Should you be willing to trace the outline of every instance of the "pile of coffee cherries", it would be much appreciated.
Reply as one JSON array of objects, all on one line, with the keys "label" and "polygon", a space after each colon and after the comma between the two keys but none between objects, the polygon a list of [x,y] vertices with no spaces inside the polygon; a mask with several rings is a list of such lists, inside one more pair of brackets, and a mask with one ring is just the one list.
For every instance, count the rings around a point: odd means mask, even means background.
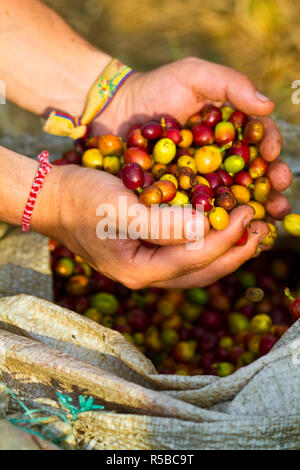
[{"label": "pile of coffee cherries", "polygon": [[[124,145],[117,137],[110,135],[89,138],[85,144],[89,149],[83,154],[82,165],[102,169],[120,177],[127,188],[136,192],[141,202],[149,207],[154,204],[183,205],[191,204],[196,209],[203,210],[208,216],[211,226],[217,230],[224,230],[229,224],[229,212],[238,205],[249,204],[255,209],[254,220],[266,219],[265,203],[271,190],[271,183],[267,176],[268,165],[260,155],[257,146],[264,136],[264,127],[261,121],[254,119],[250,120],[246,114],[229,106],[218,107],[208,104],[198,113],[191,117],[183,128],[174,117],[166,117],[158,121],[152,120],[143,125],[131,127]],[[265,244],[272,244],[276,236],[276,227],[270,223],[270,235],[265,239]],[[241,245],[247,243],[247,229],[237,244]]]},{"label": "pile of coffee cherries", "polygon": [[264,253],[258,258],[251,260],[239,270],[207,288],[195,288],[188,290],[167,290],[152,288],[137,291],[133,291],[95,271],[81,259],[65,247],[59,245],[52,240],[50,246],[54,285],[54,298],[57,303],[99,323],[120,332],[144,354],[153,361],[159,373],[166,374],[197,375],[203,374],[223,377],[252,362],[269,351],[293,322],[300,318],[300,299],[292,297],[290,293],[284,294],[284,290],[288,283],[295,295],[300,292],[298,268],[300,259],[296,252],[276,250]]}]

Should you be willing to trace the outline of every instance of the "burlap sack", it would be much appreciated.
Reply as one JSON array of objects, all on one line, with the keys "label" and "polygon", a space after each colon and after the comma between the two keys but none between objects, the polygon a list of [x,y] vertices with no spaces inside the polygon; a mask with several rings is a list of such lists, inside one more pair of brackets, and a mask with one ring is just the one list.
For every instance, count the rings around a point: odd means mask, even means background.
[{"label": "burlap sack", "polygon": [[[226,378],[208,377],[163,376],[157,374],[151,362],[140,353],[118,333],[49,302],[25,295],[0,299],[0,371],[2,381],[31,407],[44,406],[58,407],[56,392],[70,395],[75,401],[78,395],[92,395],[95,399],[95,403],[104,405],[104,411],[82,413],[72,425],[77,448],[110,449],[300,449],[300,367],[295,346],[300,337],[300,321],[293,325],[277,344],[270,353]],[[8,410],[15,411],[15,404],[9,400]]]}]

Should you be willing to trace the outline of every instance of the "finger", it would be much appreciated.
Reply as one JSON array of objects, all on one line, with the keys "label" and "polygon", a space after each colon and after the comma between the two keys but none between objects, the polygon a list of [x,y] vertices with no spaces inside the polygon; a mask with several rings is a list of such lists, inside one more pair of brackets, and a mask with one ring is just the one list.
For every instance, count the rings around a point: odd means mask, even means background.
[{"label": "finger", "polygon": [[287,198],[280,193],[276,191],[272,190],[270,193],[268,200],[266,203],[266,207],[268,214],[272,217],[277,220],[282,220],[291,210],[291,206]]},{"label": "finger", "polygon": [[210,227],[207,217],[202,213],[187,207],[177,207],[172,207],[156,208],[152,207],[143,209],[143,216],[141,220],[141,229],[145,235],[140,237],[144,240],[153,244],[162,246],[182,244],[202,239],[208,232]]},{"label": "finger", "polygon": [[217,64],[213,64],[208,62],[204,62],[199,70],[199,74],[195,73],[194,69],[190,79],[196,82],[194,87],[198,93],[200,93],[210,100],[223,102],[228,101],[237,108],[248,114],[252,114],[262,116],[270,114],[274,108],[274,104],[270,99],[259,93],[256,87],[247,76],[233,69]]},{"label": "finger", "polygon": [[292,173],[288,165],[284,162],[280,160],[276,160],[270,164],[268,170],[267,174],[271,181],[273,188],[278,191],[283,191],[291,185],[292,181]]},{"label": "finger", "polygon": [[151,282],[171,279],[197,270],[202,269],[230,249],[241,236],[245,228],[251,220],[254,214],[253,209],[249,206],[240,206],[231,212],[229,227],[221,231],[210,230],[204,241],[199,241],[187,245],[170,246],[161,248],[152,256],[149,268],[153,273],[161,275]]},{"label": "finger", "polygon": [[277,159],[280,153],[282,145],[282,139],[278,128],[275,122],[271,118],[267,117],[260,117],[260,120],[263,122],[265,131],[264,137],[259,146],[259,150],[262,156],[265,160],[269,162]]},{"label": "finger", "polygon": [[244,263],[255,255],[261,242],[268,233],[269,229],[266,223],[260,221],[256,221],[251,223],[248,230],[248,239],[246,245],[239,247],[233,247],[203,270],[168,281],[156,284],[155,287],[170,288],[180,288],[203,287],[211,284],[215,282],[219,279],[237,270]]}]

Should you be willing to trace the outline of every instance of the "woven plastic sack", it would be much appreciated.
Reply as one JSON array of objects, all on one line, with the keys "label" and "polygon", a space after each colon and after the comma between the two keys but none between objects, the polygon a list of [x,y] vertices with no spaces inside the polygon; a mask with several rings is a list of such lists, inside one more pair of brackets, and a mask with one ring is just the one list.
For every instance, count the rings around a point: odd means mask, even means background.
[{"label": "woven plastic sack", "polygon": [[[25,295],[0,299],[0,379],[29,406],[36,408],[40,406],[58,407],[57,392],[70,395],[75,400],[80,395],[93,396],[96,404],[104,405],[104,411],[83,412],[73,424],[74,441],[77,448],[94,449],[300,449],[300,366],[297,355],[297,343],[300,339],[300,321],[294,324],[269,353],[246,367],[225,378],[206,376],[191,377],[158,375],[151,362],[119,334],[77,314],[46,301]],[[8,412],[16,411],[15,404],[8,398]]]}]

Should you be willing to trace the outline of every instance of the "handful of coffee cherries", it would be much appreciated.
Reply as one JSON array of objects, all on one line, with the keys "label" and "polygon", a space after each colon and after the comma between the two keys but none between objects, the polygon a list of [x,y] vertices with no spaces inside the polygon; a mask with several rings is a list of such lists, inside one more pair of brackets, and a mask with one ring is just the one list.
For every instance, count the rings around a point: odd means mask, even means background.
[{"label": "handful of coffee cherries", "polygon": [[[129,131],[126,143],[111,135],[90,138],[86,142],[88,148],[82,156],[82,165],[102,169],[120,177],[127,188],[136,192],[139,196],[140,202],[147,206],[164,204],[184,206],[191,203],[193,208],[201,210],[207,215],[212,229],[223,230],[229,225],[229,212],[238,205],[245,204],[251,205],[255,211],[254,220],[266,219],[266,212],[264,204],[267,200],[271,189],[271,183],[267,175],[268,165],[259,154],[258,145],[264,136],[264,127],[262,122],[257,119],[251,119],[243,112],[228,106],[217,107],[212,105],[207,105],[198,113],[190,117],[183,128],[174,117],[165,117],[160,121],[152,120],[141,126],[135,126]],[[270,230],[262,244],[272,245],[276,237],[276,226],[268,222]],[[246,230],[236,245],[242,245],[247,242],[248,234]]]}]

